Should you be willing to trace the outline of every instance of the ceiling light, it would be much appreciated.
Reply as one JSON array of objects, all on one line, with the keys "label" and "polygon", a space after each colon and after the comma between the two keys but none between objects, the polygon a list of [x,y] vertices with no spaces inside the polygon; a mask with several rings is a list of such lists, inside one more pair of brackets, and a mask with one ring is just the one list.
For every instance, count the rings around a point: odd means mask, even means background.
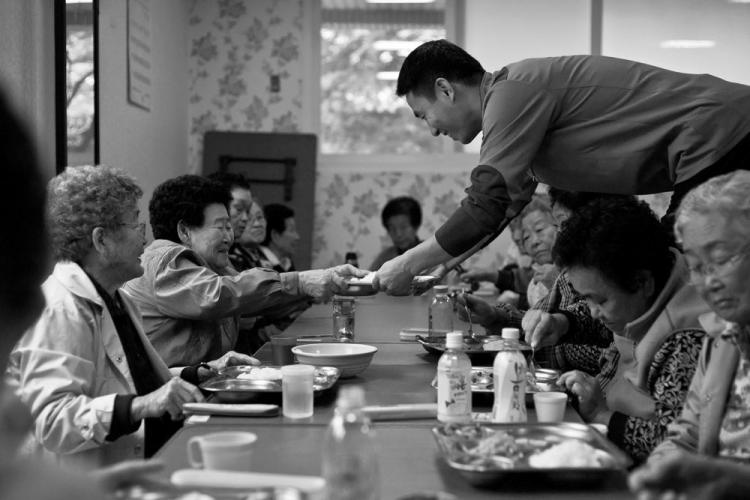
[{"label": "ceiling light", "polygon": [[398,78],[399,72],[397,71],[380,71],[382,72],[377,72],[376,77],[378,80],[391,81],[396,81]]},{"label": "ceiling light", "polygon": [[366,3],[373,3],[378,4],[376,3],[387,4],[387,3],[394,4],[415,4],[434,3],[435,0],[366,0]]},{"label": "ceiling light", "polygon": [[672,40],[667,40],[660,42],[660,47],[670,49],[687,49],[710,48],[715,47],[716,42],[712,40],[702,40],[680,39],[676,39]]}]

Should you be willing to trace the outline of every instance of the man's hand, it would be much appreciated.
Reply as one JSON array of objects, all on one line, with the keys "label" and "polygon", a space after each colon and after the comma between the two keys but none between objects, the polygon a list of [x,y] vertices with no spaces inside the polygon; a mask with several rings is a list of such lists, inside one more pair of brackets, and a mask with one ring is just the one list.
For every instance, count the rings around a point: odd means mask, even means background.
[{"label": "man's hand", "polygon": [[170,414],[172,420],[181,420],[184,416],[182,409],[183,403],[194,402],[204,402],[204,397],[198,388],[178,377],[174,377],[157,390],[143,396],[136,397],[132,400],[131,409],[131,419],[136,422],[148,417],[159,417],[166,413]]},{"label": "man's hand", "polygon": [[685,452],[650,461],[629,475],[628,483],[631,490],[638,495],[638,500],[695,499],[699,500],[742,499],[750,498],[750,469],[747,465],[724,461],[716,458],[692,454]]},{"label": "man's hand", "polygon": [[326,269],[303,271],[299,273],[299,287],[302,292],[310,297],[316,302],[327,302],[335,293],[341,293],[346,291],[346,283],[353,278],[361,278],[367,275],[368,271],[359,269],[349,264],[345,264],[338,266]]},{"label": "man's hand", "polygon": [[463,321],[468,321],[465,305],[468,305],[471,315],[471,319],[472,323],[478,323],[487,328],[496,321],[496,309],[491,305],[482,299],[468,294],[458,294],[456,299],[460,307],[457,308],[459,318]]},{"label": "man's hand", "polygon": [[598,381],[593,377],[581,371],[575,370],[562,374],[558,379],[557,384],[564,387],[578,398],[579,406],[578,410],[582,418],[587,422],[595,422],[608,424],[609,417],[610,412]]},{"label": "man's hand", "polygon": [[567,318],[564,314],[558,313],[549,313],[533,309],[526,312],[521,322],[523,331],[525,332],[525,341],[535,349],[542,347],[556,345],[559,341],[567,332],[569,327],[569,323]]},{"label": "man's hand", "polygon": [[415,275],[408,270],[406,266],[407,262],[405,257],[402,255],[384,263],[377,272],[373,280],[373,286],[378,290],[386,292],[389,295],[406,295],[410,293],[412,282]]}]

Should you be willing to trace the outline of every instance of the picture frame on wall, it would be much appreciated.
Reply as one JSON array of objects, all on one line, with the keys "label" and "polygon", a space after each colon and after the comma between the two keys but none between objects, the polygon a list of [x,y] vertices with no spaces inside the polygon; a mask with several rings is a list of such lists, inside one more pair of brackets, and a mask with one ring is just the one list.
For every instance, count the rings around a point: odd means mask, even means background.
[{"label": "picture frame on wall", "polygon": [[130,103],[147,111],[151,110],[152,90],[151,11],[151,0],[127,0],[127,98]]}]

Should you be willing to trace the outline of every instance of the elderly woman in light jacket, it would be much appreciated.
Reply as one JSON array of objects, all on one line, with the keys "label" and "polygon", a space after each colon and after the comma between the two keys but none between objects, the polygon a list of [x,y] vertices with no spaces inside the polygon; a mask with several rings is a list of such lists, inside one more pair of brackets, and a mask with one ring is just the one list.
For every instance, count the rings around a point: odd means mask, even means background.
[{"label": "elderly woman in light jacket", "polygon": [[114,168],[89,167],[70,168],[50,181],[48,215],[53,251],[57,262],[52,273],[42,286],[47,305],[37,323],[29,329],[11,353],[8,372],[11,386],[33,414],[35,439],[48,450],[57,454],[62,462],[87,466],[108,464],[128,458],[149,457],[169,438],[179,424],[184,403],[204,400],[195,384],[228,363],[258,363],[252,357],[231,353],[206,365],[175,368],[173,375],[145,337],[137,308],[119,289],[122,283],[143,273],[139,259],[144,247],[144,224],[140,222],[137,202],[143,193],[132,179]]},{"label": "elderly woman in light jacket", "polygon": [[644,498],[673,497],[677,494],[691,498],[750,498],[750,326],[750,171],[738,171],[711,179],[693,190],[683,199],[677,214],[675,230],[690,268],[692,282],[713,311],[700,318],[708,332],[681,416],[670,426],[667,438],[652,454],[647,465],[630,477],[631,488]]}]

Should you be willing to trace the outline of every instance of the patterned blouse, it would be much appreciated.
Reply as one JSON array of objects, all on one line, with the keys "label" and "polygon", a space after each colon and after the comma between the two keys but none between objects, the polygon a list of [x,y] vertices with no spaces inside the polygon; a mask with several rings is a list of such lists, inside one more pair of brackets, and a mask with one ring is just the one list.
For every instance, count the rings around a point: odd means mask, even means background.
[{"label": "patterned blouse", "polygon": [[[615,411],[609,423],[608,438],[630,454],[636,463],[644,462],[652,450],[666,437],[667,425],[680,415],[698,360],[705,331],[688,329],[670,335],[656,353],[649,369],[647,390],[654,400],[655,408],[653,416],[647,419],[626,415]],[[616,373],[619,356],[614,343],[604,351],[602,368],[597,378],[606,393],[606,387]]]},{"label": "patterned blouse", "polygon": [[733,382],[728,397],[724,416],[719,433],[719,456],[726,458],[743,461],[750,459],[750,410],[747,405],[750,400],[750,331],[746,328],[741,330],[735,323],[721,335],[730,337],[731,342],[736,345],[740,353],[738,364]]}]

